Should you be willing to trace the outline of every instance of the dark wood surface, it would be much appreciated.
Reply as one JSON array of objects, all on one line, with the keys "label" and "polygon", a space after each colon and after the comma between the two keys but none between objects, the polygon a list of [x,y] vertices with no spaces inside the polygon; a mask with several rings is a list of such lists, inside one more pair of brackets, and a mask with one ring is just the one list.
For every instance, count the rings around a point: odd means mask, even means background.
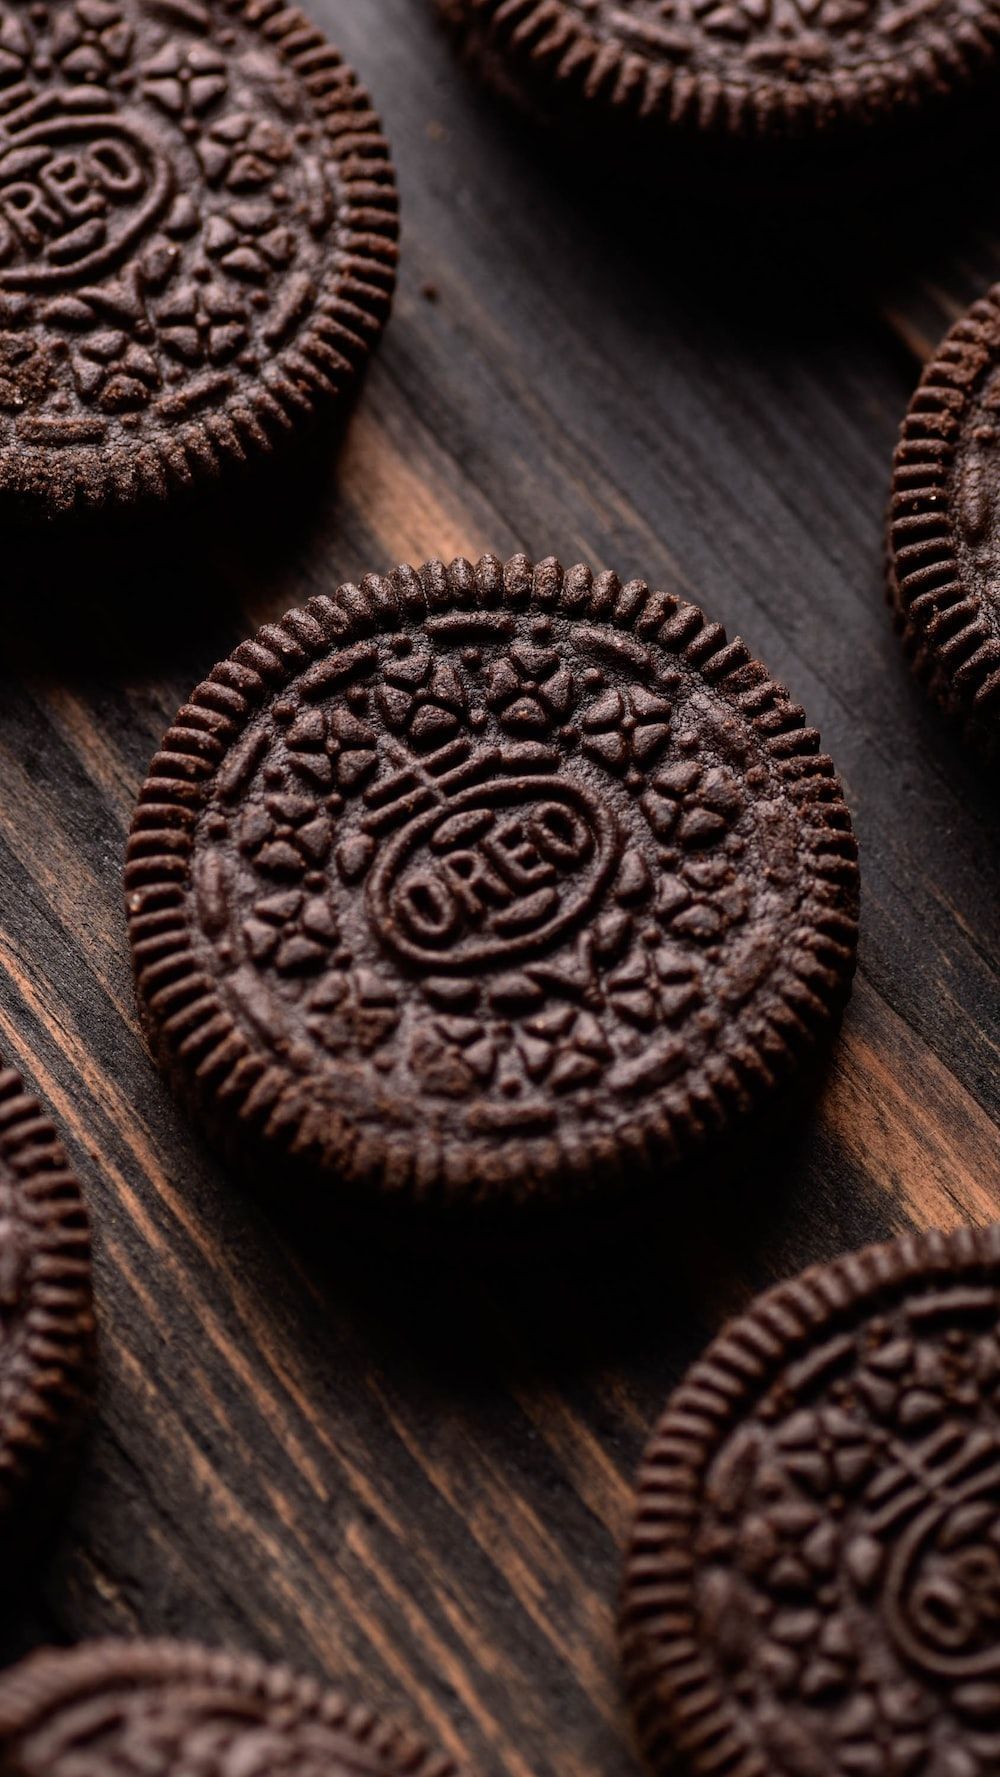
[{"label": "dark wood surface", "polygon": [[[60,1534],[42,1553],[25,1595],[4,1597],[3,1653],[100,1632],[186,1634],[284,1657],[416,1723],[486,1777],[628,1777],[636,1769],[618,1689],[613,1625],[631,1475],[653,1415],[686,1363],[753,1289],[851,1245],[907,1227],[987,1220],[997,1213],[998,885],[993,774],[964,755],[909,681],[882,602],[881,531],[891,446],[921,361],[950,319],[1000,272],[1000,198],[989,178],[967,212],[947,217],[948,177],[883,198],[864,168],[837,211],[742,198],[719,211],[685,188],[637,194],[607,165],[557,155],[463,77],[420,0],[313,0],[311,10],[370,82],[398,157],[404,222],[401,281],[392,325],[349,424],[241,507],[221,506],[163,535],[89,539],[70,553],[7,542],[0,717],[0,1046],[53,1108],[86,1186],[95,1221],[103,1364],[98,1422]],[[295,603],[372,568],[489,548],[587,560],[682,591],[741,634],[805,704],[842,772],[863,845],[863,939],[857,988],[823,1084],[805,1110],[779,1111],[712,1192],[654,1218],[641,1237],[574,1242],[568,1229],[492,1264],[376,1248],[359,1237],[306,1239],[279,1202],[263,1208],[209,1157],[148,1063],[137,1030],[125,948],[119,871],[132,802],[157,740],[189,688],[241,635]]]}]

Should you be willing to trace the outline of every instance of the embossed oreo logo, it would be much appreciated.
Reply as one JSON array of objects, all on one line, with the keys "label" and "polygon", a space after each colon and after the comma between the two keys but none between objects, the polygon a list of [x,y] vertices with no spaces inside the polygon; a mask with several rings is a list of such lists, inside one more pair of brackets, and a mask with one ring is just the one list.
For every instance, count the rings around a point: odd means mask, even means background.
[{"label": "embossed oreo logo", "polygon": [[173,182],[170,166],[149,140],[132,125],[112,116],[69,118],[61,116],[22,132],[0,150],[0,287],[11,289],[60,288],[89,281],[131,247],[158,216],[171,192]]},{"label": "embossed oreo logo", "polygon": [[369,907],[385,946],[411,964],[439,972],[513,961],[548,946],[588,913],[603,892],[616,859],[615,832],[609,811],[581,784],[550,777],[516,779],[472,789],[411,822],[384,851],[368,885]]},{"label": "embossed oreo logo", "polygon": [[996,1448],[992,1449],[990,1465],[957,1488],[953,1501],[930,1506],[905,1533],[894,1553],[888,1579],[889,1623],[906,1657],[936,1679],[966,1682],[996,1678],[1000,1668],[1000,1539],[994,1503],[999,1468]]}]

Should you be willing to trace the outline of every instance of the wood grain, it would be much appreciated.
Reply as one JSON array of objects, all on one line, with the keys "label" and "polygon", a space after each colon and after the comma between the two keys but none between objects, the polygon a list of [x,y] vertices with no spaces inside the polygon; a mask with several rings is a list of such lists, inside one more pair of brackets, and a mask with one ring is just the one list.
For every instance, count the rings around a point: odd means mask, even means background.
[{"label": "wood grain", "polygon": [[[952,316],[1000,272],[1000,198],[988,190],[950,214],[951,174],[923,184],[911,209],[862,182],[799,208],[636,190],[608,167],[569,162],[468,84],[419,0],[315,0],[310,8],[371,84],[399,159],[404,226],[402,279],[391,329],[349,424],[253,493],[163,532],[7,547],[0,724],[0,1044],[59,1119],[94,1211],[104,1363],[99,1417],[67,1518],[22,1596],[4,1599],[3,1654],[103,1631],[187,1634],[288,1659],[419,1725],[487,1777],[631,1777],[636,1769],[618,1689],[612,1620],[632,1472],[654,1411],[720,1321],[756,1288],[853,1244],[907,1227],[986,1221],[998,1213],[998,887],[994,786],[910,685],[882,603],[881,533],[891,445],[920,364]],[[841,768],[863,844],[863,945],[856,993],[813,1102],[778,1111],[685,1206],[670,1201],[637,1232],[575,1240],[568,1229],[481,1267],[454,1253],[382,1252],[348,1235],[318,1245],[280,1204],[260,1205],[206,1153],[151,1067],[138,1036],[124,943],[119,867],[133,798],[158,739],[187,691],[243,633],[317,592],[397,561],[487,548],[588,560],[692,596],[749,642],[803,702]]]}]

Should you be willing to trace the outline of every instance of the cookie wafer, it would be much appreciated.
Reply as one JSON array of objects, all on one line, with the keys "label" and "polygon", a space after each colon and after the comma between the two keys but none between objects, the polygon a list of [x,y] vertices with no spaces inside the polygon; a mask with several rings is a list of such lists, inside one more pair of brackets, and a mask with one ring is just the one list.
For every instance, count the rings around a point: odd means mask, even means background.
[{"label": "cookie wafer", "polygon": [[413,1737],[378,1720],[370,1711],[285,1670],[251,1658],[168,1641],[96,1641],[69,1651],[47,1651],[34,1655],[0,1679],[0,1768],[6,1777],[158,1777],[177,1777],[187,1771],[206,1777],[370,1777],[459,1777],[452,1759],[431,1752]]},{"label": "cookie wafer", "polygon": [[89,1224],[81,1194],[52,1123],[12,1070],[0,1067],[0,1539],[9,1555],[15,1552],[29,1520],[32,1528],[49,1498],[90,1404],[94,1339]]},{"label": "cookie wafer", "polygon": [[349,390],[378,337],[390,306],[396,255],[396,196],[389,150],[366,93],[336,51],[304,16],[271,0],[224,0],[163,8],[131,0],[56,0],[52,6],[7,9],[0,34],[0,511],[34,520],[117,509],[209,486],[225,471],[267,454]]},{"label": "cookie wafer", "polygon": [[775,1777],[776,1772],[832,1777],[905,1772],[915,1777],[989,1777],[996,1768],[1000,1698],[1000,1227],[903,1238],[818,1267],[768,1293],[726,1328],[677,1389],[650,1440],[642,1465],[625,1575],[621,1634],[627,1683],[642,1746],[656,1771],[682,1766],[696,1777]]},{"label": "cookie wafer", "polygon": [[892,0],[817,0],[743,0],[707,5],[698,0],[437,0],[438,10],[468,55],[492,83],[544,113],[636,125],[649,135],[693,133],[707,138],[805,136],[880,124],[971,86],[996,67],[1000,40],[1000,6],[993,0],[935,0],[903,9]]},{"label": "cookie wafer", "polygon": [[905,418],[895,456],[889,517],[888,585],[902,639],[918,676],[943,709],[958,721],[969,740],[994,753],[1000,740],[1000,288],[995,288],[954,325],[924,373]]},{"label": "cookie wafer", "polygon": [[290,614],[238,648],[190,697],[153,761],[133,822],[126,869],[129,922],[142,1020],[157,1058],[218,1139],[248,1160],[305,1169],[324,1192],[435,1205],[508,1204],[585,1198],[655,1173],[662,1186],[685,1155],[731,1129],[777,1087],[830,1030],[849,990],[857,934],[857,849],[839,783],[802,711],[745,648],[682,599],[584,568],[488,557],[370,576]]}]

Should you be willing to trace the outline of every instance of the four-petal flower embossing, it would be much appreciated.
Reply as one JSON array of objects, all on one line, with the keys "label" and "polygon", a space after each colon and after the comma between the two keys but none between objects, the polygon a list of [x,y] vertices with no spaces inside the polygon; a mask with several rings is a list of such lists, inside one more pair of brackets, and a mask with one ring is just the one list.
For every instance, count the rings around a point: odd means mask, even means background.
[{"label": "four-petal flower embossing", "polygon": [[308,997],[307,1027],[329,1053],[336,1056],[356,1050],[368,1056],[377,1052],[394,1033],[399,1021],[399,999],[395,989],[372,969],[359,967],[354,969],[338,969],[327,971]]},{"label": "four-petal flower embossing", "polygon": [[370,724],[351,709],[341,707],[329,712],[314,708],[299,713],[286,731],[285,740],[288,760],[296,774],[318,789],[351,792],[361,788],[377,766],[377,736]]},{"label": "four-petal flower embossing", "polygon": [[671,704],[662,696],[642,686],[605,689],[581,714],[582,749],[609,769],[622,773],[636,767],[645,769],[660,757],[670,737]]},{"label": "four-petal flower embossing", "polygon": [[129,412],[145,407],[160,384],[160,373],[154,357],[146,348],[119,329],[95,329],[84,338],[74,359],[75,382],[81,396],[109,413]]},{"label": "four-petal flower embossing", "polygon": [[276,879],[296,880],[321,867],[329,856],[332,838],[331,819],[322,811],[318,812],[314,798],[280,790],[267,796],[263,804],[250,804],[240,822],[239,839],[241,850],[252,859],[257,869]]},{"label": "four-petal flower embossing", "polygon": [[218,366],[232,358],[247,342],[246,310],[241,300],[222,284],[210,283],[205,285],[186,283],[175,288],[155,308],[159,336],[170,355],[185,363],[197,366],[207,361]]},{"label": "four-petal flower embossing", "polygon": [[120,8],[110,0],[77,0],[76,4],[57,15],[53,24],[52,49],[62,71],[76,81],[101,82],[128,62],[134,35]]},{"label": "four-petal flower embossing", "polygon": [[324,893],[306,894],[299,890],[286,890],[263,897],[255,904],[252,915],[243,923],[243,935],[253,959],[257,964],[272,963],[280,975],[294,975],[314,972],[323,966],[338,940],[338,925],[328,898]]},{"label": "four-petal flower embossing", "polygon": [[401,635],[394,643],[395,661],[386,668],[376,699],[380,712],[389,727],[409,739],[421,751],[442,745],[457,733],[467,713],[467,695],[462,679],[451,661],[434,658],[427,649],[413,649],[409,638]]},{"label": "four-petal flower embossing", "polygon": [[208,43],[194,43],[186,48],[175,42],[169,42],[143,65],[143,91],[173,117],[185,114],[200,116],[225,95],[228,87],[226,64],[221,54]]},{"label": "four-petal flower embossing", "polygon": [[512,733],[533,737],[543,735],[568,717],[573,702],[574,684],[572,674],[563,666],[555,649],[528,642],[513,644],[508,656],[492,665],[487,676],[487,702],[496,712],[501,725]]},{"label": "four-petal flower embossing", "polygon": [[734,775],[723,767],[707,766],[692,760],[681,760],[668,765],[653,776],[650,789],[641,799],[641,806],[656,837],[667,842],[672,839],[685,850],[701,850],[715,845],[724,838],[742,812],[744,798]]}]

